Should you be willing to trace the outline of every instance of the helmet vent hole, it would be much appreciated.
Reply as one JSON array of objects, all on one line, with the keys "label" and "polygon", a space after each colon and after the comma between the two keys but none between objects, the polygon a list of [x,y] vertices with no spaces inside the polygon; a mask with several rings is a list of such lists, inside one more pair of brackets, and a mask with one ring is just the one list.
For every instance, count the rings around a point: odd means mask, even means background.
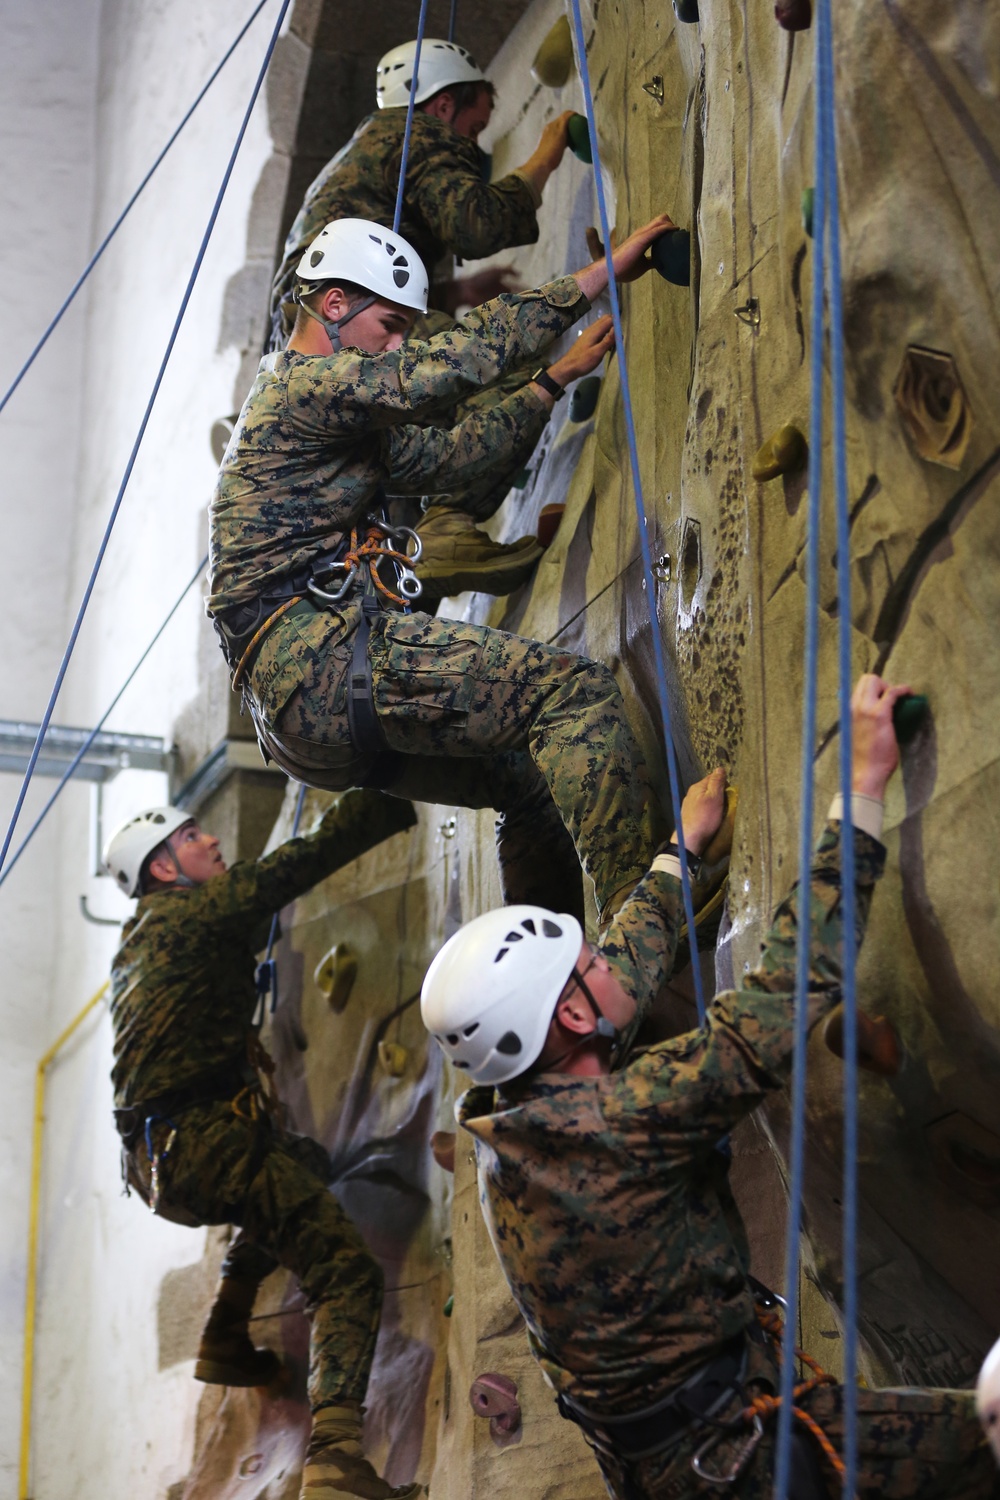
[{"label": "helmet vent hole", "polygon": [[553,938],[560,937],[563,935],[561,927],[547,919],[543,920],[543,932],[546,937]]},{"label": "helmet vent hole", "polygon": [[502,947],[495,956],[494,963],[498,963],[510,950],[506,947]]},{"label": "helmet vent hole", "polygon": [[523,934],[515,931],[511,931],[506,934],[505,941],[509,943],[519,942],[523,940]]},{"label": "helmet vent hole", "polygon": [[311,253],[309,262],[311,267],[316,267],[323,259],[323,250],[315,250]]},{"label": "helmet vent hole", "polygon": [[449,1045],[454,1046],[458,1045],[459,1041],[459,1037],[457,1033],[449,1033],[446,1038]]},{"label": "helmet vent hole", "polygon": [[369,234],[369,238],[376,244],[381,246],[383,242],[380,238],[372,234]]},{"label": "helmet vent hole", "polygon": [[480,1022],[474,1022],[464,1029],[463,1036],[467,1039],[471,1037],[479,1028]]},{"label": "helmet vent hole", "polygon": [[521,927],[533,936],[537,936],[537,930],[533,919],[529,918],[522,920]]},{"label": "helmet vent hole", "polygon": [[406,286],[410,278],[410,274],[408,270],[396,268],[393,272],[393,279],[396,286],[402,288]]},{"label": "helmet vent hole", "polygon": [[506,1056],[515,1056],[522,1051],[522,1041],[514,1031],[508,1031],[497,1043],[496,1050]]},{"label": "helmet vent hole", "polygon": [[464,1069],[468,1069],[469,1065],[468,1062],[455,1059],[453,1061],[453,1065],[458,1068]]}]

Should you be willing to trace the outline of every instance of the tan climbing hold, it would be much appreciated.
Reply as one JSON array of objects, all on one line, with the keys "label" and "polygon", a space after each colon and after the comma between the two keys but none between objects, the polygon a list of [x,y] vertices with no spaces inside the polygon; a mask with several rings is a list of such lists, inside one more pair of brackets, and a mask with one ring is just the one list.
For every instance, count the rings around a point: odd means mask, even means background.
[{"label": "tan climbing hold", "polygon": [[574,69],[574,60],[571,29],[567,17],[561,16],[547,34],[536,54],[530,70],[537,82],[548,88],[561,88],[567,83]]},{"label": "tan climbing hold", "polygon": [[[892,1023],[884,1016],[872,1017],[858,1010],[857,1016],[858,1066],[879,1076],[888,1077],[897,1076],[902,1065],[903,1049],[899,1035]],[[823,1032],[825,1044],[837,1057],[844,1058],[844,1006],[839,1004],[829,1015]]]},{"label": "tan climbing hold", "polygon": [[722,821],[718,829],[702,853],[702,864],[707,867],[715,865],[731,854],[736,813],[738,802],[738,788],[727,785],[725,793],[725,808]]},{"label": "tan climbing hold", "polygon": [[453,1174],[455,1170],[456,1140],[456,1132],[440,1131],[434,1131],[430,1139],[431,1152],[436,1163],[444,1170]]},{"label": "tan climbing hold", "polygon": [[752,477],[758,481],[769,481],[782,475],[794,472],[805,466],[809,448],[802,433],[795,425],[788,424],[781,427],[768,438],[755,455],[752,466]]},{"label": "tan climbing hold", "polygon": [[409,1056],[408,1049],[400,1044],[383,1040],[378,1043],[378,1059],[383,1070],[389,1077],[401,1077],[405,1073]]},{"label": "tan climbing hold", "polygon": [[320,991],[327,999],[331,1009],[338,1013],[344,1009],[358,974],[358,959],[347,943],[337,943],[321,960],[314,973],[315,982]]},{"label": "tan climbing hold", "polygon": [[909,346],[906,351],[894,388],[895,401],[903,424],[919,456],[928,461],[954,469],[960,468],[969,444],[974,423],[972,411],[954,359],[949,354],[918,346]]}]

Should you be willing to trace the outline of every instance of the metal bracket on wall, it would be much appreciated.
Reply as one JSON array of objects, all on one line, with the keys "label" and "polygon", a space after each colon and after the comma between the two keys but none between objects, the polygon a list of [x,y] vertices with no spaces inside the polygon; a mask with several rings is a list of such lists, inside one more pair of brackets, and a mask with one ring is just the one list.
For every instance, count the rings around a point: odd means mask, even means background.
[{"label": "metal bracket on wall", "polygon": [[[109,732],[102,732],[96,735],[73,772],[73,778],[99,783],[107,782],[123,770],[152,770],[171,774],[176,752],[159,737]],[[61,777],[92,734],[90,730],[49,724],[34,774],[49,777]],[[0,770],[24,775],[38,734],[39,725],[16,721],[0,720]]]},{"label": "metal bracket on wall", "polygon": [[661,75],[654,75],[652,79],[642,85],[642,89],[661,106],[663,104],[664,98],[663,79]]},{"label": "metal bracket on wall", "polygon": [[249,771],[285,780],[285,773],[273,765],[265,765],[256,740],[228,739],[222,741],[200,763],[181,785],[172,787],[171,803],[194,814],[237,771]]}]

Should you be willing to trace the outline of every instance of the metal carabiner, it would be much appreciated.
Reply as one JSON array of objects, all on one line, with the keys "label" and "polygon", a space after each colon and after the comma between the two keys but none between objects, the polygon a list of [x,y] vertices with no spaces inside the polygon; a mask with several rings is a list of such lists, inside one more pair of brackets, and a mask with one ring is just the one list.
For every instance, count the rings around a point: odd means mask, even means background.
[{"label": "metal carabiner", "polygon": [[702,1466],[703,1458],[715,1448],[729,1433],[725,1428],[713,1431],[692,1457],[691,1466],[698,1477],[708,1483],[721,1486],[734,1484],[741,1475],[760,1442],[764,1432],[764,1425],[761,1416],[756,1411],[753,1416],[752,1429],[745,1443],[738,1451],[728,1472],[724,1474],[716,1474],[706,1471]]},{"label": "metal carabiner", "polygon": [[[390,540],[395,543],[397,539],[403,539],[403,545],[393,549],[407,554],[410,563],[415,563],[420,560],[423,550],[422,540],[416,530],[401,524],[388,533]],[[406,553],[405,540],[411,540],[414,544],[414,552]]]},{"label": "metal carabiner", "polygon": [[[330,592],[323,589],[311,578],[307,585],[307,590],[312,597],[326,604],[337,604],[342,601],[353,584],[358,574],[358,567],[355,563],[347,572],[347,575],[340,589],[335,592]],[[342,563],[333,566],[343,567]]]},{"label": "metal carabiner", "polygon": [[398,587],[403,597],[409,600],[416,600],[422,595],[422,584],[418,577],[409,569],[397,565],[398,571]]}]

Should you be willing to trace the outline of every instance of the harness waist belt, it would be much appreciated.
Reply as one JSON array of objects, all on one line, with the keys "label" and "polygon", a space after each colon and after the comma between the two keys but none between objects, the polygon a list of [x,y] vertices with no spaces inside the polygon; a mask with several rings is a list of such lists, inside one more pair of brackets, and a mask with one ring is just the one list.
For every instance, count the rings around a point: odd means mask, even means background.
[{"label": "harness waist belt", "polygon": [[197,1078],[184,1088],[175,1090],[113,1110],[115,1125],[126,1146],[130,1146],[144,1126],[147,1119],[165,1119],[199,1105],[229,1101],[248,1087],[259,1084],[256,1072],[246,1063],[233,1063]]},{"label": "harness waist belt", "polygon": [[634,1461],[663,1451],[700,1419],[711,1416],[737,1386],[746,1365],[746,1340],[740,1335],[729,1343],[717,1357],[694,1373],[687,1382],[662,1400],[640,1411],[619,1416],[611,1416],[589,1410],[562,1393],[556,1402],[563,1417],[575,1422],[597,1447],[627,1461]]}]

